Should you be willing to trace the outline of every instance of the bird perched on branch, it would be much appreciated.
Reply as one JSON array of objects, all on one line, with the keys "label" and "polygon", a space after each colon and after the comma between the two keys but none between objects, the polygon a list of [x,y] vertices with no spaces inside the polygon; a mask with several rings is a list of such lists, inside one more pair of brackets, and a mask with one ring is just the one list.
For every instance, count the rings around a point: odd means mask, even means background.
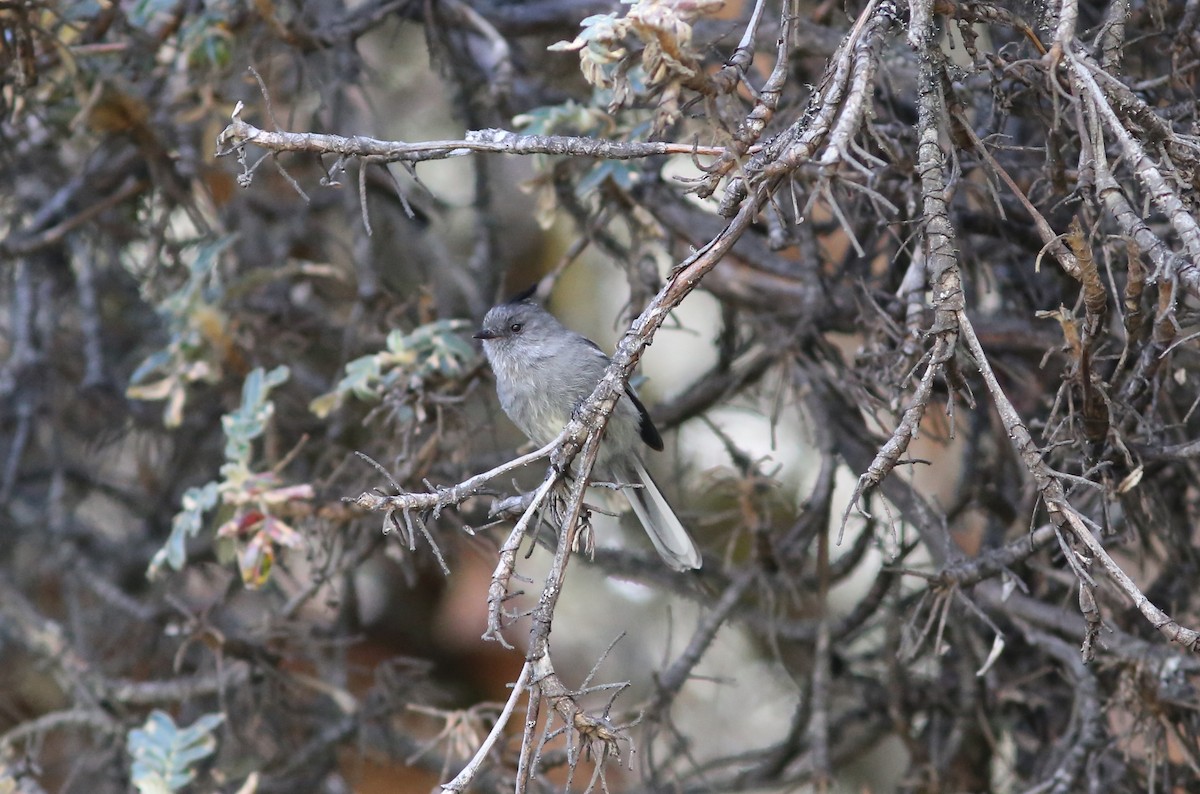
[{"label": "bird perched on branch", "polygon": [[[596,343],[562,325],[556,318],[532,300],[533,288],[489,310],[475,338],[482,340],[484,352],[495,375],[500,403],[507,415],[530,440],[541,447],[555,439],[602,379],[611,361]],[[664,443],[636,392],[628,386],[609,418],[594,468],[599,476],[610,478],[625,495],[661,557],[673,570],[682,571],[701,567],[701,553],[642,464],[642,445],[661,451]]]}]

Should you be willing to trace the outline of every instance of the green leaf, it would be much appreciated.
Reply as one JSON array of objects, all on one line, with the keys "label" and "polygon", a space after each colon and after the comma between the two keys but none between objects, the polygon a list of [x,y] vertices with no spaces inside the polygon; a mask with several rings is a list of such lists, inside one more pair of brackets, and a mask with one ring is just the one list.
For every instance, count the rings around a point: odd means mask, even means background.
[{"label": "green leaf", "polygon": [[171,0],[140,0],[140,2],[134,3],[130,9],[128,18],[131,25],[141,28],[147,27],[156,15],[168,15],[176,4]]},{"label": "green leaf", "polygon": [[227,461],[248,464],[252,441],[263,433],[267,422],[274,413],[274,405],[266,399],[271,389],[288,379],[289,372],[287,366],[280,366],[266,374],[260,366],[248,374],[244,382],[240,407],[235,411],[222,417],[222,424],[226,437],[225,453]]},{"label": "green leaf", "polygon": [[157,351],[149,356],[138,366],[130,377],[130,384],[139,384],[151,373],[168,364],[172,357],[172,352],[168,348],[163,350]]},{"label": "green leaf", "polygon": [[380,378],[382,369],[379,356],[373,355],[350,361],[346,366],[346,376],[339,382],[337,390],[341,392],[350,392],[357,398],[364,401],[372,401],[378,397],[373,385],[374,381]]},{"label": "green leaf", "polygon": [[156,552],[150,563],[147,573],[148,578],[154,579],[160,572],[165,563],[175,570],[181,570],[186,561],[186,539],[197,535],[203,524],[203,517],[206,512],[216,506],[219,498],[219,486],[217,482],[211,481],[200,488],[193,487],[184,492],[181,502],[181,511],[174,516],[170,534],[164,546]]},{"label": "green leaf", "polygon": [[165,794],[181,790],[195,778],[195,765],[212,754],[218,744],[212,733],[224,720],[224,715],[217,713],[203,715],[187,728],[180,729],[168,714],[156,708],[141,727],[132,729],[127,736],[127,749],[132,759],[131,772],[132,783],[140,794]]},{"label": "green leaf", "polygon": [[599,188],[607,179],[612,179],[614,183],[623,188],[627,189],[631,187],[637,176],[637,168],[629,163],[617,161],[603,161],[592,168],[590,172],[581,179],[575,189],[576,195],[581,198],[585,197]]},{"label": "green leaf", "polygon": [[219,255],[237,239],[237,235],[227,235],[204,244],[197,246],[195,257],[192,261],[189,268],[193,277],[200,278],[208,278],[213,271]]},{"label": "green leaf", "polygon": [[378,402],[390,388],[419,389],[429,375],[437,373],[449,378],[461,377],[476,361],[479,353],[460,335],[473,326],[466,320],[440,320],[419,327],[407,333],[397,329],[391,331],[386,338],[384,351],[354,359],[345,365],[345,374],[332,391],[313,400],[308,407],[319,416],[324,417],[351,396],[362,402]]},{"label": "green leaf", "polygon": [[[196,381],[215,382],[221,378],[221,363],[226,351],[213,339],[223,337],[224,315],[218,304],[221,294],[216,268],[220,254],[236,240],[237,235],[229,235],[188,247],[191,254],[188,267],[188,278],[182,286],[162,300],[158,312],[168,326],[169,338],[164,348],[151,354],[137,367],[130,380],[131,386],[126,393],[132,399],[152,400],[167,399],[171,401],[164,413],[164,423],[169,427],[177,426],[186,396],[186,386]],[[169,381],[173,388],[152,392],[132,388],[154,375],[158,373],[160,381]]]},{"label": "green leaf", "polygon": [[183,495],[181,509],[172,520],[171,532],[164,546],[155,553],[147,570],[147,576],[152,579],[159,575],[166,564],[175,570],[181,570],[186,563],[186,540],[198,534],[203,525],[204,514],[219,503],[223,483],[228,488],[231,480],[236,484],[249,473],[253,440],[262,434],[275,406],[268,399],[271,389],[285,381],[289,374],[287,366],[280,366],[268,372],[258,367],[248,374],[243,384],[242,401],[238,409],[222,417],[222,425],[226,435],[225,451],[227,462],[221,468],[222,483],[212,481],[200,488],[190,488]]}]

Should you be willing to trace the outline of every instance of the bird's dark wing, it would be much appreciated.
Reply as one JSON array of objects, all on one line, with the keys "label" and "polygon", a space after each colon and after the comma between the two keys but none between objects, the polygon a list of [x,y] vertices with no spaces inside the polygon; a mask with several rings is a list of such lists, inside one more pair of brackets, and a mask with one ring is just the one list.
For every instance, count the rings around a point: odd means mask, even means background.
[{"label": "bird's dark wing", "polygon": [[[626,393],[638,412],[640,420],[639,427],[640,435],[643,441],[654,450],[661,452],[664,448],[664,443],[647,410],[633,390],[627,386]],[[609,358],[599,346],[591,340],[581,336],[580,338],[602,358],[608,363]]]},{"label": "bird's dark wing", "polygon": [[664,448],[664,443],[647,410],[631,388],[626,387],[626,394],[638,411],[640,418],[640,434],[643,441],[654,450],[661,452]]}]

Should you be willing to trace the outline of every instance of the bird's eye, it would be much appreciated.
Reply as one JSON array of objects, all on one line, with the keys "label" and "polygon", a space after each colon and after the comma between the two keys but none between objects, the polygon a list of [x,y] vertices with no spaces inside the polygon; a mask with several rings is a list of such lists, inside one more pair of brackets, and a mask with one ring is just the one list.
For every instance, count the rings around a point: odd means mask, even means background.
[{"label": "bird's eye", "polygon": [[523,327],[523,323],[513,323],[510,327],[510,331],[515,334],[520,332]]}]

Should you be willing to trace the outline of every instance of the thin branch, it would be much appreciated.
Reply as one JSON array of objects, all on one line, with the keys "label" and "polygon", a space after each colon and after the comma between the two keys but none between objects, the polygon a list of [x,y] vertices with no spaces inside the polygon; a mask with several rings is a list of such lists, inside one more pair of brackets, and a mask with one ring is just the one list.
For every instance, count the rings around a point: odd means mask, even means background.
[{"label": "thin branch", "polygon": [[347,497],[343,500],[365,510],[380,512],[438,510],[460,504],[467,499],[479,494],[487,483],[498,477],[542,459],[552,454],[566,435],[565,430],[558,438],[538,450],[506,462],[488,471],[469,478],[453,486],[426,493],[404,493],[392,495],[365,492],[354,498]]},{"label": "thin branch", "polygon": [[464,791],[470,786],[495,744],[505,732],[509,720],[531,677],[532,665],[526,661],[501,712],[489,733],[467,765],[449,782],[441,785],[441,790],[459,792]]},{"label": "thin branch", "polygon": [[1074,77],[1083,90],[1087,92],[1105,126],[1112,132],[1120,144],[1135,175],[1144,186],[1151,200],[1167,218],[1182,242],[1193,265],[1200,265],[1200,227],[1175,189],[1171,186],[1158,165],[1151,159],[1142,145],[1124,126],[1111,107],[1106,96],[1097,83],[1092,73],[1090,59],[1073,51],[1068,54],[1067,61]]},{"label": "thin branch", "polygon": [[965,345],[975,359],[1014,448],[1033,477],[1055,526],[1069,531],[1101,565],[1121,591],[1126,595],[1152,626],[1170,640],[1195,653],[1200,653],[1200,632],[1182,627],[1147,599],[1124,571],[1108,554],[1067,500],[1061,484],[1050,468],[1042,459],[1026,427],[1000,386],[965,312],[960,312],[959,325]]},{"label": "thin branch", "polygon": [[60,711],[54,711],[24,722],[14,727],[0,735],[0,752],[6,752],[19,742],[41,736],[48,732],[70,728],[85,728],[108,737],[120,736],[123,731],[121,724],[104,711],[76,708]]},{"label": "thin branch", "polygon": [[382,140],[361,136],[345,137],[336,135],[262,130],[239,118],[244,105],[239,102],[233,113],[231,122],[217,138],[217,156],[225,156],[253,145],[275,153],[296,152],[315,154],[335,154],[345,157],[370,157],[380,163],[403,162],[411,163],[465,156],[473,152],[486,152],[519,155],[562,155],[621,160],[667,155],[719,156],[725,151],[724,147],[711,147],[680,143],[616,141],[584,137],[525,135],[498,129],[487,129],[468,132],[466,139],[410,143]]}]

